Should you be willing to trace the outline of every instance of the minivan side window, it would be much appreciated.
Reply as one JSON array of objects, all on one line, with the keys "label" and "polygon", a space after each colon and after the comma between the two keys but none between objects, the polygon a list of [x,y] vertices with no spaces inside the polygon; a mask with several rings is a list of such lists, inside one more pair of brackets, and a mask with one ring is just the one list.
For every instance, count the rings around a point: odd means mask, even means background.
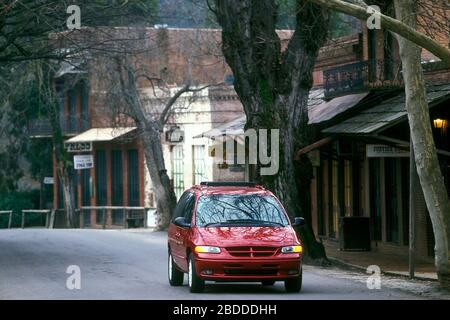
[{"label": "minivan side window", "polygon": [[193,193],[190,193],[190,197],[187,199],[187,203],[185,207],[185,219],[187,222],[191,222],[192,220],[193,211],[196,199]]},{"label": "minivan side window", "polygon": [[173,211],[172,218],[172,223],[176,218],[186,216],[186,206],[191,202],[189,201],[193,198],[195,199],[192,192],[186,191],[180,198],[180,199],[175,207]]},{"label": "minivan side window", "polygon": [[177,218],[185,215],[185,209],[187,202],[187,201],[189,198],[190,192],[187,192],[183,193],[174,209],[172,216],[172,222]]}]

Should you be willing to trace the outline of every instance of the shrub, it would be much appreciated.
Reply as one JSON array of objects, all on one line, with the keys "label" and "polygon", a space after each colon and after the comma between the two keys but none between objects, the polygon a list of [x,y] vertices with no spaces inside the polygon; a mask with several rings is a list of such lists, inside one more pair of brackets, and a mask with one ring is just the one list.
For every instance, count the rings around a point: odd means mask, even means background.
[{"label": "shrub", "polygon": [[[0,194],[0,211],[7,210],[13,210],[12,227],[21,227],[21,214],[23,209],[35,209],[39,208],[39,190],[32,190],[34,191],[18,192],[12,192]],[[42,214],[35,213],[37,214],[27,214],[26,219],[26,226],[43,226],[45,223],[45,216]],[[8,226],[8,222],[9,216],[4,214],[0,215],[0,228],[4,228]]]}]

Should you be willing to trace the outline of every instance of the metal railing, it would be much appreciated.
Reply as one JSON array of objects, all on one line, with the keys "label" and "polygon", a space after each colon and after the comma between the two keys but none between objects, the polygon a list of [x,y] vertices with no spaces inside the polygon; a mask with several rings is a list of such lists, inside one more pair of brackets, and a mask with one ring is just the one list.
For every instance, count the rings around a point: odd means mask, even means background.
[{"label": "metal railing", "polygon": [[323,74],[324,80],[325,97],[329,98],[352,93],[355,93],[375,88],[398,88],[404,85],[402,73],[401,62],[390,60],[368,60],[349,64],[334,68],[325,70]]},{"label": "metal railing", "polygon": [[[367,60],[328,69],[323,71],[324,92],[325,98],[331,98],[348,94],[361,92],[376,88],[400,88],[404,86],[401,61],[389,60]],[[427,62],[422,63],[423,70],[426,74],[438,71],[448,70],[450,69],[446,63],[441,61]]]},{"label": "metal railing", "polygon": [[48,228],[53,228],[54,220],[54,210],[22,210],[21,229],[25,228],[26,219],[26,215],[32,213],[36,213],[45,214],[45,227]]},{"label": "metal railing", "polygon": [[101,226],[104,230],[108,226],[120,226],[124,228],[137,227],[147,227],[147,211],[155,208],[126,206],[86,206],[79,209],[79,222],[81,228],[89,227],[93,225]]},{"label": "metal railing", "polygon": [[[80,133],[90,128],[90,123],[89,119],[74,117],[64,117],[60,119],[60,124],[63,135],[75,135]],[[28,131],[30,136],[52,136],[52,127],[48,118],[41,118],[39,119],[35,119],[31,121],[28,126]]]},{"label": "metal railing", "polygon": [[4,214],[5,215],[9,215],[8,222],[8,229],[11,229],[12,222],[12,218],[13,212],[12,210],[7,210],[5,211],[0,211],[0,215]]}]

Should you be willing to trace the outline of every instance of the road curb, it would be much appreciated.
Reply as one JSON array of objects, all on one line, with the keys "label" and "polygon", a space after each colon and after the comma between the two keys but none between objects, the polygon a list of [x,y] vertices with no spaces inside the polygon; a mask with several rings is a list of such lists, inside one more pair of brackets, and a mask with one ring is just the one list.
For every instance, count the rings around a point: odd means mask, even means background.
[{"label": "road curb", "polygon": [[[362,266],[352,264],[340,259],[333,257],[328,257],[328,258],[332,263],[332,265],[346,269],[361,271],[365,274],[367,270],[368,269]],[[381,270],[381,273],[385,275],[394,277],[403,278],[409,280],[429,281],[438,282],[438,280],[436,279],[425,277],[420,276],[416,276],[412,279],[410,279],[408,275],[390,271],[385,271]]]}]

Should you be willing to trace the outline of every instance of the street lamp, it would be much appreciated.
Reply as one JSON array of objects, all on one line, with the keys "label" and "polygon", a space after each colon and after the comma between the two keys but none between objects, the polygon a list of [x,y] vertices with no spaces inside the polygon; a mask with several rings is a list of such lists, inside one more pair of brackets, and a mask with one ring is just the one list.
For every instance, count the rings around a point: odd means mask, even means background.
[{"label": "street lamp", "polygon": [[442,130],[447,128],[448,122],[447,120],[438,118],[433,120],[434,127],[437,129],[441,129]]}]

